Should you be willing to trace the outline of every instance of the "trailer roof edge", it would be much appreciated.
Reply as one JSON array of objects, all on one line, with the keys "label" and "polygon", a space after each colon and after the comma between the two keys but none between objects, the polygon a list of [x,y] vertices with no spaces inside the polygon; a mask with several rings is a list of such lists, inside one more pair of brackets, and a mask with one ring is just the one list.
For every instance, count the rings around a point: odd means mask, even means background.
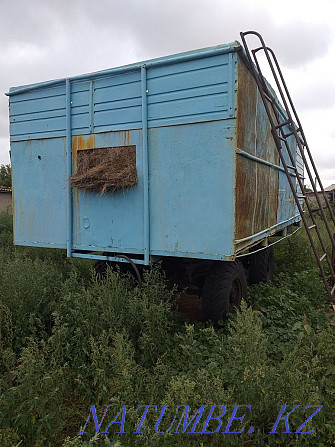
[{"label": "trailer roof edge", "polygon": [[77,75],[72,77],[64,78],[22,86],[10,88],[8,92],[5,93],[6,96],[12,96],[46,87],[53,87],[61,84],[65,84],[67,79],[71,81],[89,80],[93,78],[100,77],[138,70],[144,65],[148,68],[162,65],[166,65],[191,60],[233,52],[241,51],[242,47],[238,41],[234,41],[234,42],[226,44],[194,50],[175,54],[131,64],[108,69],[81,75]]}]

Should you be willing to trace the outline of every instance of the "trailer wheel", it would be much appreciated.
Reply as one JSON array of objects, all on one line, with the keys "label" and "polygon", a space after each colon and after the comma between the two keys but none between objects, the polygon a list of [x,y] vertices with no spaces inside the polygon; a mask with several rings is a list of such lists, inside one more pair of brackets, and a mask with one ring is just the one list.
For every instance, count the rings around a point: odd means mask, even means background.
[{"label": "trailer wheel", "polygon": [[247,284],[245,272],[243,265],[238,261],[232,262],[215,262],[205,278],[202,291],[202,301],[203,317],[204,321],[210,320],[215,321],[222,320],[227,313],[233,313],[235,309],[240,307],[242,298],[246,298],[247,294]]},{"label": "trailer wheel", "polygon": [[249,280],[250,284],[255,284],[261,282],[267,282],[273,280],[274,270],[274,256],[273,247],[271,246],[249,256]]},{"label": "trailer wheel", "polygon": [[100,276],[101,278],[105,278],[106,276],[107,269],[109,264],[105,261],[99,260],[94,264],[94,269],[97,276]]},{"label": "trailer wheel", "polygon": [[94,265],[94,269],[97,276],[102,278],[106,278],[107,272],[107,268],[109,267],[113,269],[115,269],[117,266],[120,271],[120,272],[124,274],[131,273],[131,274],[137,281],[141,286],[142,283],[141,276],[139,271],[135,265],[135,264],[128,263],[126,262],[122,263],[118,263],[114,261],[108,261],[98,260]]}]

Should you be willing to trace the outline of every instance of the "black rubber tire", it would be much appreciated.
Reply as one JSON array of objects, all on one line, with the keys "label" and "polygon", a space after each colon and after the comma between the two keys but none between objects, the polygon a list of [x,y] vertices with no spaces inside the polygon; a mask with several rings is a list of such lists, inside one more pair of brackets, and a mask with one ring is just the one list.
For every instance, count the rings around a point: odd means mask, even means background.
[{"label": "black rubber tire", "polygon": [[206,276],[204,282],[202,290],[202,299],[203,321],[210,320],[215,321],[222,320],[228,313],[232,313],[240,306],[242,298],[246,298],[247,294],[247,281],[244,266],[238,261],[232,262],[215,262]]},{"label": "black rubber tire", "polygon": [[255,284],[261,282],[267,282],[273,280],[274,270],[274,256],[273,247],[271,246],[249,256],[249,280],[250,284]]},{"label": "black rubber tire", "polygon": [[94,264],[94,268],[96,275],[102,277],[100,278],[105,278],[107,273],[107,269],[109,265],[107,261],[99,260]]}]

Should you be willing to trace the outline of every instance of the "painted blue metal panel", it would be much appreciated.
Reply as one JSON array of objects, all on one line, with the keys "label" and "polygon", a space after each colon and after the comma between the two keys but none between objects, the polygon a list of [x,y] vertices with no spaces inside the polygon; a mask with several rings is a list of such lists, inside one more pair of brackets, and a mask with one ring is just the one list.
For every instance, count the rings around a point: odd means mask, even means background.
[{"label": "painted blue metal panel", "polygon": [[[203,256],[213,258],[233,255],[234,205],[233,185],[234,171],[234,149],[233,136],[234,128],[232,120],[223,127],[221,122],[215,122],[149,129],[150,189],[150,246],[152,252],[168,255],[181,255],[186,252],[189,257]],[[143,159],[141,135],[141,131],[130,131],[126,137],[124,132],[112,132],[95,135],[95,147],[123,146],[126,142],[137,147],[137,159],[138,184],[136,188],[104,195],[91,192],[74,191],[73,211],[74,233],[74,248],[133,253],[141,253],[144,249],[143,205],[144,181],[142,163]],[[179,136],[176,144],[176,132]],[[215,137],[220,133],[220,138]]]},{"label": "painted blue metal panel", "polygon": [[103,251],[112,250],[128,252],[143,252],[144,247],[143,238],[143,197],[142,132],[138,130],[127,132],[112,132],[95,134],[94,147],[98,148],[136,145],[136,159],[138,182],[137,188],[101,195],[97,193],[77,190],[73,190],[73,246],[78,248],[83,246]]},{"label": "painted blue metal panel", "polygon": [[189,61],[173,66],[153,67],[148,72],[148,113],[149,127],[193,122],[198,121],[207,121],[228,118],[228,91],[231,86],[228,87],[228,61],[230,56],[226,55],[200,59],[196,61]]},{"label": "painted blue metal panel", "polygon": [[65,130],[65,85],[48,88],[43,90],[36,90],[11,98],[10,103],[10,133],[12,141],[21,140],[25,140],[31,138],[39,138],[46,135],[64,134]]},{"label": "painted blue metal panel", "polygon": [[66,152],[65,138],[54,138],[11,143],[11,156],[14,193],[14,213],[14,243],[21,245],[33,245],[66,247],[66,193],[67,189]]},{"label": "painted blue metal panel", "polygon": [[235,149],[233,140],[234,126],[233,120],[223,123],[222,121],[149,129],[150,186],[151,246],[153,252],[168,255],[187,252],[189,257],[207,257],[213,255],[217,257],[233,255],[234,217],[234,183]]},{"label": "painted blue metal panel", "polygon": [[141,127],[141,105],[136,107],[130,107],[126,109],[121,108],[121,110],[117,109],[97,112],[95,115],[94,125],[95,131],[104,131],[112,129],[114,130],[125,129],[135,129]]},{"label": "painted blue metal panel", "polygon": [[71,115],[72,123],[72,132],[74,135],[85,134],[89,133],[90,131],[90,116],[88,111],[85,113],[79,113],[73,114]]},{"label": "painted blue metal panel", "polygon": [[71,130],[73,135],[83,134],[90,133],[90,123],[91,119],[90,112],[90,81],[80,81],[75,83],[71,81]]},{"label": "painted blue metal panel", "polygon": [[140,81],[141,81],[139,72],[135,72],[137,73],[132,73],[133,78],[135,74],[138,79],[130,82],[125,81],[121,85],[119,78],[123,76],[116,77],[105,78],[95,81],[95,85],[94,89],[95,93],[95,105],[104,104],[110,102],[119,101],[136,97],[140,97],[141,91]]},{"label": "painted blue metal panel", "polygon": [[115,76],[105,77],[94,81],[93,97],[94,131],[98,132],[106,130],[131,129],[141,128],[141,78],[140,69],[137,72],[125,73]]},{"label": "painted blue metal panel", "polygon": [[50,133],[52,136],[52,132],[65,130],[65,115],[59,116],[55,114],[55,116],[46,118],[38,118],[34,120],[30,119],[23,122],[15,122],[11,123],[11,131],[13,136],[29,137],[44,133]]},{"label": "painted blue metal panel", "polygon": [[33,100],[26,100],[11,102],[10,114],[11,120],[13,123],[26,120],[43,118],[44,117],[38,114],[41,114],[49,112],[50,114],[48,118],[52,117],[52,112],[62,111],[64,116],[65,102],[64,94],[63,95],[44,97],[45,98],[37,98]]},{"label": "painted blue metal panel", "polygon": [[[65,96],[65,92],[64,88],[65,82],[65,78],[62,83],[55,85],[47,85],[42,88],[37,88],[30,90],[21,92],[17,95],[10,96],[10,103],[13,104],[17,102],[21,103],[25,101],[32,101],[32,104],[37,100],[45,98],[54,98],[60,96]],[[41,85],[42,86],[43,82]]]}]

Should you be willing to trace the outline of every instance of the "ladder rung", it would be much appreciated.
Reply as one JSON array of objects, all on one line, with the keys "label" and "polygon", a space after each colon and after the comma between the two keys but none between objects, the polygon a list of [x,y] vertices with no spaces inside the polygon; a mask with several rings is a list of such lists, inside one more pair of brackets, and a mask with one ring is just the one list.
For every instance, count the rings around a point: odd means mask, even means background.
[{"label": "ladder rung", "polygon": [[297,168],[295,166],[287,165],[287,168],[290,169],[295,170],[296,172]]},{"label": "ladder rung", "polygon": [[320,208],[314,208],[316,209],[312,209],[311,212],[312,213],[314,213],[320,211]]},{"label": "ladder rung", "polygon": [[277,129],[278,129],[288,124],[291,124],[291,120],[287,120],[281,123],[274,127]]},{"label": "ladder rung", "polygon": [[295,134],[296,133],[300,132],[300,129],[298,128],[294,131],[292,131],[288,133],[283,135],[284,138],[286,138],[290,136]]},{"label": "ladder rung", "polygon": [[319,260],[320,260],[321,263],[326,257],[327,255],[327,253],[324,253]]},{"label": "ladder rung", "polygon": [[306,196],[304,195],[298,195],[298,198],[301,199],[306,199]]},{"label": "ladder rung", "polygon": [[310,230],[316,228],[316,224],[314,224],[310,226],[309,225],[308,230]]}]

